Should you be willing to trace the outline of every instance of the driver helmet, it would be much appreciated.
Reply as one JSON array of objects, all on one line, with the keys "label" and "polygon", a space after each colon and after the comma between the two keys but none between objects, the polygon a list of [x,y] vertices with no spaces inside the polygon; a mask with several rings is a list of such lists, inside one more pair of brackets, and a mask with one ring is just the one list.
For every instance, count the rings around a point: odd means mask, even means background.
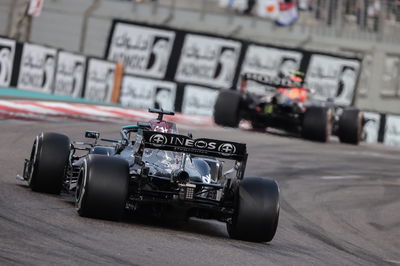
[{"label": "driver helmet", "polygon": [[303,82],[304,74],[303,72],[297,71],[293,71],[290,76],[290,80],[296,82]]},{"label": "driver helmet", "polygon": [[157,120],[151,120],[150,123],[151,130],[156,132],[167,133],[178,133],[175,124],[170,122]]}]

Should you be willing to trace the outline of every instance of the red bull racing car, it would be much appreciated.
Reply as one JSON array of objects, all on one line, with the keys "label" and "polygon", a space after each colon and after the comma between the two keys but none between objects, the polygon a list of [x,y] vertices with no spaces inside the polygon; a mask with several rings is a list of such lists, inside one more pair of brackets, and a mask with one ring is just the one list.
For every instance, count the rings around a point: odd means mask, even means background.
[{"label": "red bull racing car", "polygon": [[[187,135],[178,134],[175,124],[165,121],[162,116],[175,113],[154,109],[149,112],[158,113],[158,118],[145,123],[123,126],[120,131],[121,139],[115,140],[100,138],[100,133],[86,130],[85,137],[94,140],[90,142],[72,142],[66,135],[55,133],[42,133],[35,138],[29,159],[25,160],[23,175],[17,178],[27,181],[32,191],[56,194],[65,191],[74,194],[76,210],[80,216],[114,220],[119,220],[126,213],[139,213],[142,209],[158,217],[173,213],[175,219],[194,217],[219,220],[226,223],[228,232],[231,237],[250,241],[267,242],[272,240],[277,229],[279,214],[279,186],[272,178],[244,177],[247,158],[246,144],[228,141],[204,138],[193,138],[191,134]],[[110,145],[98,144],[99,140]]]},{"label": "red bull racing car", "polygon": [[[229,127],[238,127],[239,123],[242,119],[250,121],[254,129],[264,129],[268,127],[280,129],[293,133],[301,135],[303,138],[315,141],[327,142],[331,135],[337,135],[342,143],[358,144],[361,139],[363,126],[366,122],[361,111],[355,108],[336,106],[332,100],[323,101],[314,98],[314,93],[305,87],[300,73],[284,79],[274,79],[268,76],[253,74],[243,74],[239,91],[231,90],[225,90],[220,92],[214,107],[214,120],[216,124]],[[250,92],[247,87],[249,81],[259,84],[262,88],[261,93]]]}]

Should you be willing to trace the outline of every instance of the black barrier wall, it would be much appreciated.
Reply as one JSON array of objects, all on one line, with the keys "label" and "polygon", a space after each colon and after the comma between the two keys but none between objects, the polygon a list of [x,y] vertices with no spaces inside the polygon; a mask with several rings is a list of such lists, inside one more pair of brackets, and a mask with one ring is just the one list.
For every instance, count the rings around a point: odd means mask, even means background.
[{"label": "black barrier wall", "polygon": [[85,81],[86,57],[82,55],[60,50],[58,51],[56,72],[55,75],[54,94],[59,95],[69,96],[76,97],[82,97]]},{"label": "black barrier wall", "polygon": [[56,66],[57,54],[57,49],[50,47],[43,46],[29,43],[24,43],[22,49],[22,53],[20,61],[19,72],[18,76],[17,87],[24,90],[30,90],[38,92],[47,93],[52,93],[53,86]]},{"label": "black barrier wall", "polygon": [[13,69],[14,69],[14,64],[17,44],[16,41],[0,37],[0,86],[2,86],[6,87],[11,86]]},{"label": "black barrier wall", "polygon": [[[115,20],[110,32],[106,54],[106,59],[88,57],[46,46],[28,43],[19,43],[14,40],[0,37],[0,87],[15,87],[28,90],[77,97],[103,102],[110,102],[114,78],[116,63],[112,60],[121,60],[126,63],[122,84],[120,101],[122,105],[137,108],[154,107],[179,111],[187,114],[211,116],[214,104],[220,89],[237,89],[240,73],[254,73],[280,78],[295,70],[305,73],[305,80],[310,88],[314,89],[321,99],[334,98],[338,104],[349,105],[353,103],[360,67],[360,59],[345,57],[294,49],[244,42],[240,40],[228,39],[213,35],[176,30],[164,27],[157,27],[124,21]],[[397,141],[400,121],[398,116],[366,112],[366,116],[370,119],[365,131],[368,142],[384,142],[392,145]],[[255,85],[248,87],[256,92],[261,89]]]},{"label": "black barrier wall", "polygon": [[128,75],[125,75],[122,82],[122,85],[120,101],[123,106],[129,106],[133,107],[146,109],[150,107],[155,108],[161,108],[167,110],[174,110],[176,103],[177,88],[177,84],[173,82],[162,80],[158,80],[145,78]]},{"label": "black barrier wall", "polygon": [[0,36],[0,87],[14,87],[20,89],[43,93],[49,93],[80,98],[82,97],[88,100],[110,103],[111,99],[114,82],[114,75],[116,66],[115,62],[93,57],[87,57],[83,55],[47,46],[30,43],[19,43],[14,40]]},{"label": "black barrier wall", "polygon": [[115,75],[116,63],[102,59],[92,57],[87,59],[87,67],[85,77],[85,86],[83,96],[85,99],[93,101],[110,103],[111,101],[112,93],[114,85],[114,79]]},{"label": "black barrier wall", "polygon": [[[161,79],[177,83],[178,88],[177,93],[185,93],[187,85],[194,85],[203,87],[207,90],[214,89],[236,89],[241,73],[253,73],[271,76],[273,78],[281,78],[295,71],[303,72],[305,81],[308,87],[316,92],[316,96],[322,100],[332,97],[338,105],[349,106],[354,102],[355,93],[361,66],[361,62],[359,58],[344,57],[310,51],[252,43],[203,33],[184,31],[170,28],[120,20],[114,20],[109,36],[105,57],[110,60],[121,60],[126,67],[126,72],[132,75],[144,77]],[[182,108],[184,95],[176,95],[175,99],[183,99],[175,104],[175,110],[186,112]],[[249,87],[256,92],[263,89],[254,83]],[[201,90],[195,90],[196,94]]]}]

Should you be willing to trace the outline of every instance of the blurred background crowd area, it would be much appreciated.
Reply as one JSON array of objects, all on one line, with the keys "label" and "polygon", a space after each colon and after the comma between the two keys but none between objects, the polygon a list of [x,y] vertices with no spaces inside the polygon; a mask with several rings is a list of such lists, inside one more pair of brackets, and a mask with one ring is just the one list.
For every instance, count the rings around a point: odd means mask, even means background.
[{"label": "blurred background crowd area", "polygon": [[[196,35],[206,36],[204,42],[195,44],[206,49],[213,48],[212,39],[219,43],[239,43],[242,60],[253,47],[261,46],[264,50],[254,57],[258,58],[265,55],[267,62],[291,52],[312,53],[323,53],[338,57],[346,57],[357,58],[360,62],[359,74],[354,84],[356,88],[354,103],[358,108],[371,113],[377,120],[375,131],[386,123],[400,146],[400,0],[299,0],[295,1],[273,0],[72,0],[44,0],[43,8],[40,15],[27,15],[29,3],[42,0],[0,0],[0,35],[22,43],[35,44],[55,50],[75,53],[91,62],[95,59],[111,60],[109,49],[116,23],[134,23],[144,26],[147,30],[138,30],[136,26],[128,25],[124,34],[133,40],[140,42],[141,38],[151,38],[165,31],[174,36],[179,35],[172,59],[176,61],[171,66],[178,66],[181,48],[187,36]],[[177,95],[182,103],[183,91],[191,91],[199,100],[204,94],[215,94],[220,88],[207,88],[216,86],[215,82],[201,83],[201,90],[184,85],[199,85],[198,80],[178,81],[176,76],[177,68],[171,67],[167,79],[147,75],[147,84],[155,86],[161,82],[171,84],[179,83]],[[318,66],[325,71],[318,71],[319,78],[335,83],[331,76],[336,77],[336,66],[341,65],[340,60],[331,60],[331,65],[321,61]],[[135,58],[142,58],[147,56],[146,52],[128,51],[121,54]],[[303,66],[311,61],[310,55],[305,57]],[[140,77],[148,73],[144,70],[136,74]],[[136,76],[131,83],[139,83]]]},{"label": "blurred background crowd area", "polygon": [[[338,37],[351,40],[376,41],[387,43],[400,43],[400,0],[102,0],[82,1],[72,0],[67,2],[59,0],[46,0],[45,9],[46,13],[54,12],[68,19],[73,16],[79,20],[92,15],[96,16],[96,9],[106,8],[110,11],[102,11],[100,16],[115,16],[113,12],[120,12],[122,19],[147,21],[152,24],[162,24],[203,31],[214,31],[219,34],[235,37],[250,39],[281,45],[265,35],[272,31],[279,31],[278,27],[289,28],[280,32],[288,37],[292,35],[305,36]],[[24,0],[0,0],[0,32],[4,27],[4,32],[0,34],[23,41],[29,39],[17,33],[23,22],[22,15],[28,1]],[[143,11],[142,6],[151,7],[152,11],[148,19],[143,19],[139,13]],[[205,24],[215,24],[215,28],[211,28]],[[221,20],[222,17],[228,17],[226,21]],[[259,32],[254,32],[257,27]],[[14,14],[13,18],[8,14]],[[266,34],[260,35],[260,31]],[[196,14],[200,14],[200,19]],[[319,47],[309,47],[314,49]]]},{"label": "blurred background crowd area", "polygon": [[[26,8],[30,0],[0,0],[0,34],[19,41],[43,44],[88,56],[105,57],[108,40],[114,19],[138,22],[150,25],[168,27],[175,29],[200,32],[257,43],[289,48],[310,50],[348,56],[355,56],[362,59],[362,72],[357,86],[358,90],[357,104],[361,108],[399,114],[400,84],[400,0],[224,0],[45,0],[42,13],[39,17],[26,16]],[[287,22],[279,25],[276,20]]]},{"label": "blurred background crowd area", "polygon": [[[148,2],[152,2],[156,5],[169,6],[173,5],[178,8],[182,8],[202,10],[206,12],[226,13],[231,14],[253,16],[261,18],[274,19],[280,9],[284,8],[282,4],[294,4],[298,12],[298,19],[297,23],[308,24],[313,24],[320,23],[328,25],[332,25],[339,22],[345,24],[356,26],[363,30],[378,31],[383,22],[395,26],[400,27],[400,0],[202,0],[198,1],[180,0],[132,0],[137,3]],[[133,1],[131,0],[119,0],[122,1]]]}]

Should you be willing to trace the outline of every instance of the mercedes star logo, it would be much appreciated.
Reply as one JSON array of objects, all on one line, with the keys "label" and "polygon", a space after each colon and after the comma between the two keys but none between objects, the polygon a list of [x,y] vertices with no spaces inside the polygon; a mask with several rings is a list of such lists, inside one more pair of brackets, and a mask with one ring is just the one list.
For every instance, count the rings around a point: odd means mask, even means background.
[{"label": "mercedes star logo", "polygon": [[158,134],[154,134],[156,135],[152,135],[150,139],[150,142],[157,144],[165,144],[167,143],[167,139],[164,135]]},{"label": "mercedes star logo", "polygon": [[218,151],[228,154],[232,154],[236,152],[236,147],[233,145],[229,143],[225,143],[225,144],[220,145],[218,149]]}]

